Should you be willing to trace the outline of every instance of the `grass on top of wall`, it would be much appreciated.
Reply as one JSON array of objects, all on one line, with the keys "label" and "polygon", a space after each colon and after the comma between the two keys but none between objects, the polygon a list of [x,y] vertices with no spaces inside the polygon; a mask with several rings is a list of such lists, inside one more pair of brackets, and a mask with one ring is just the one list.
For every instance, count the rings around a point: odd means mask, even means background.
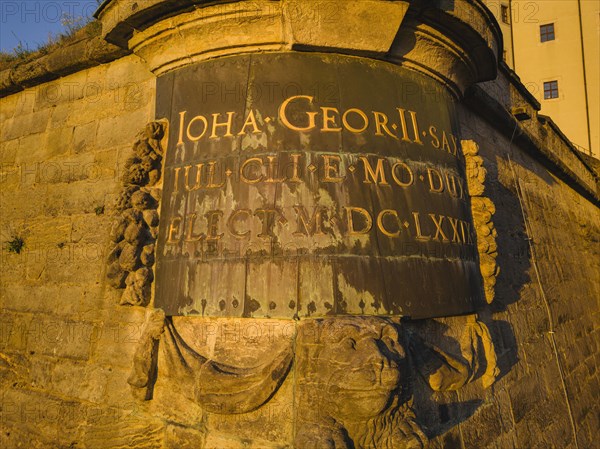
[{"label": "grass on top of wall", "polygon": [[57,34],[49,34],[47,41],[36,47],[30,48],[28,44],[20,41],[16,47],[8,52],[0,52],[0,70],[6,69],[24,62],[30,61],[50,53],[57,48],[68,44],[74,42],[99,35],[101,30],[101,22],[94,20],[90,20],[83,17],[75,17],[65,16],[60,20],[64,31]]}]

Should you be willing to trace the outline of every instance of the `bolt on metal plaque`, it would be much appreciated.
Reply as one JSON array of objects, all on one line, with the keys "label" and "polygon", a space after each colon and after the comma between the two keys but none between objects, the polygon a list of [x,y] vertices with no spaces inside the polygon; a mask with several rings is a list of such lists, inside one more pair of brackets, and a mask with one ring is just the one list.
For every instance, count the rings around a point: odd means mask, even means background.
[{"label": "bolt on metal plaque", "polygon": [[157,115],[170,121],[158,244],[155,306],[164,309],[168,315],[299,318],[338,315],[400,315],[420,318],[471,313],[480,300],[480,277],[453,97],[439,83],[415,72],[380,61],[327,54],[272,53],[224,58],[178,69],[157,80]]}]

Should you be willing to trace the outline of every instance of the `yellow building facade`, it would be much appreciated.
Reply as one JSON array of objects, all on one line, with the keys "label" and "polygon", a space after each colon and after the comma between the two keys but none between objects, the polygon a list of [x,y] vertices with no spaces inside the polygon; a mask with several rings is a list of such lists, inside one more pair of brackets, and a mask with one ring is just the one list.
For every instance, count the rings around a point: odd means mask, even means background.
[{"label": "yellow building facade", "polygon": [[600,159],[600,143],[599,90],[600,82],[599,67],[600,41],[600,2],[592,0],[492,1],[487,0],[486,4],[496,17],[502,30],[504,41],[504,60],[519,76],[523,83],[542,105],[541,113],[551,117],[558,125],[570,141],[580,150]]}]

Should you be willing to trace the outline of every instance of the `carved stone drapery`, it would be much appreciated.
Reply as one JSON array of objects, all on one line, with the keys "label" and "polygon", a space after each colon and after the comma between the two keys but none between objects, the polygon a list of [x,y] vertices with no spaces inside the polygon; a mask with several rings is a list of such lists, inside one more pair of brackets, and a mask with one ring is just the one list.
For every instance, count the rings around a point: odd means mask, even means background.
[{"label": "carved stone drapery", "polygon": [[122,179],[122,189],[115,206],[119,216],[111,232],[112,248],[108,258],[107,278],[112,286],[117,289],[124,289],[120,299],[121,305],[147,305],[150,300],[152,282],[154,278],[153,272],[155,245],[159,222],[158,209],[160,190],[156,186],[161,177],[163,150],[160,142],[164,135],[164,125],[158,122],[154,122],[147,125],[133,146],[133,156],[128,159]]}]

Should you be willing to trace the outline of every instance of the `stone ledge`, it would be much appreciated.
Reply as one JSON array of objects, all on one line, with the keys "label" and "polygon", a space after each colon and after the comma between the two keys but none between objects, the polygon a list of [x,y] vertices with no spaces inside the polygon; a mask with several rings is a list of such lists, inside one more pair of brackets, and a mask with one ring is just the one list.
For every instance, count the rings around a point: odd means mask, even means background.
[{"label": "stone ledge", "polygon": [[589,166],[599,179],[600,179],[600,160],[593,157],[580,151],[579,155],[585,163]]},{"label": "stone ledge", "polygon": [[141,2],[134,0],[104,0],[93,16],[103,22],[103,37],[106,41],[123,48],[127,48],[129,40],[136,31],[143,31],[159,19],[163,19],[174,15],[192,11],[203,4],[214,3],[209,0],[171,0],[167,2],[163,0],[145,0]]},{"label": "stone ledge", "polygon": [[471,83],[494,79],[497,71],[497,56],[501,51],[501,33],[497,22],[480,0],[456,0],[449,2],[418,0],[409,1],[403,0],[232,0],[220,2],[201,0],[149,0],[142,4],[133,0],[106,0],[95,14],[103,26],[103,34],[108,41],[131,50],[146,62],[156,77],[183,66],[218,57],[251,52],[278,51],[306,51],[331,52],[387,60],[426,74],[446,85],[458,98]]},{"label": "stone ledge", "polygon": [[556,124],[548,117],[536,114],[540,104],[529,94],[523,92],[524,87],[519,81],[517,77],[504,67],[500,66],[499,75],[509,82],[518,98],[513,98],[514,103],[523,104],[536,111],[528,121],[519,122],[508,109],[509,105],[505,104],[501,99],[494,97],[480,86],[473,86],[467,92],[464,99],[465,105],[477,113],[492,126],[507,136],[513,136],[513,145],[517,148],[522,148],[546,165],[554,174],[567,180],[568,184],[595,203],[600,205],[600,182],[595,172],[582,158],[579,152],[560,130]]},{"label": "stone ledge", "polygon": [[[156,17],[148,11],[147,22],[137,28],[125,42],[119,41],[119,45],[124,45],[144,60],[152,72],[158,76],[180,67],[217,57],[253,52],[294,50],[305,51],[336,52],[346,54],[358,54],[383,59],[390,48],[408,8],[408,1],[370,0],[354,0],[342,2],[338,0],[300,0],[266,1],[262,0],[213,3],[199,5],[190,11],[175,8],[180,13]],[[107,39],[112,39],[112,33],[136,20],[141,20],[140,12],[132,13],[131,17],[114,18],[128,10],[128,0],[113,0],[99,15]],[[385,17],[386,21],[377,29],[368,25],[376,17]]]},{"label": "stone ledge", "polygon": [[100,36],[85,38],[64,46],[60,46],[50,53],[31,60],[16,64],[0,72],[0,98],[2,98],[30,87],[54,80],[58,78],[126,56],[131,52],[108,43]]},{"label": "stone ledge", "polygon": [[516,72],[511,68],[502,60],[499,63],[500,72],[504,75],[505,79],[511,84],[522,97],[535,111],[541,111],[541,104],[529,90],[525,86]]},{"label": "stone ledge", "polygon": [[497,22],[492,14],[481,0],[455,0],[448,2],[441,0],[435,2],[412,0],[420,11],[424,22],[429,24],[454,40],[472,60],[472,68],[475,80],[479,82],[495,78],[497,74],[497,65],[498,55],[502,53],[503,40],[501,31]]},{"label": "stone ledge", "polygon": [[[562,154],[561,159],[565,160],[568,159],[568,167],[579,167],[583,164],[587,172],[583,173],[583,177],[586,178],[590,185],[596,184],[600,197],[600,178],[595,170],[593,165],[589,163],[586,159],[582,157],[582,153],[577,149],[550,116],[539,114],[538,120],[542,127],[533,128],[538,132],[536,136],[544,146],[541,147],[552,150],[555,149]],[[595,160],[593,157],[589,159]]]}]

